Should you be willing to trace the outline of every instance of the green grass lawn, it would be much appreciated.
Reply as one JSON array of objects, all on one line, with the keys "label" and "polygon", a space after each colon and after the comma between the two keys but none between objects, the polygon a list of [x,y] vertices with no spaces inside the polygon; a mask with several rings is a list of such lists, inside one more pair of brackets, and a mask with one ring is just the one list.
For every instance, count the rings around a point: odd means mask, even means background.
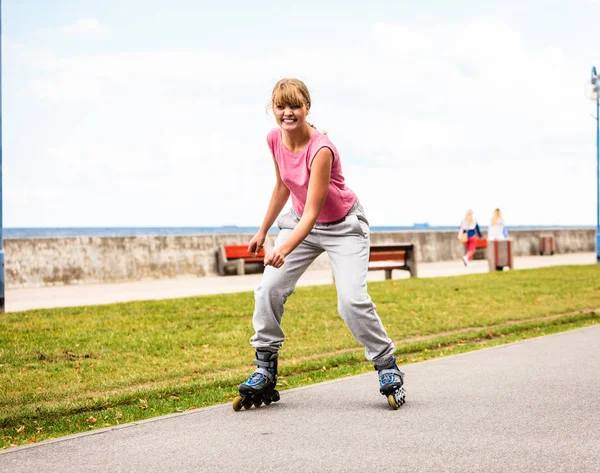
[{"label": "green grass lawn", "polygon": [[[11,313],[0,316],[0,424],[2,448],[230,401],[237,393],[236,387],[253,369],[253,351],[249,344],[252,328],[253,294],[249,292],[161,301],[141,302]],[[410,279],[369,283],[369,292],[391,338],[397,342],[399,359],[403,364],[596,323],[600,320],[595,310],[600,308],[600,265],[556,267],[444,278]],[[280,390],[372,370],[359,346],[337,313],[336,293],[333,285],[298,288],[288,301],[283,324],[287,337],[280,359]]]}]

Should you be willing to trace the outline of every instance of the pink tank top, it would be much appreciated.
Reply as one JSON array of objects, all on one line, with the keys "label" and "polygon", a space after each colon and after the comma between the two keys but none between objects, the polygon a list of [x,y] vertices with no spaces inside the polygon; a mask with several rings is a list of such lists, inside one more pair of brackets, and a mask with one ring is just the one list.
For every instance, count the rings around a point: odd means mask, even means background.
[{"label": "pink tank top", "polygon": [[302,216],[306,202],[312,161],[318,151],[324,147],[330,148],[333,154],[333,158],[329,188],[325,203],[317,219],[319,223],[333,222],[342,219],[348,212],[357,199],[353,191],[345,185],[339,154],[337,150],[329,138],[319,131],[315,130],[306,147],[299,153],[291,153],[283,144],[281,137],[281,131],[278,127],[268,132],[267,141],[278,167],[281,178],[289,190],[292,198],[292,205],[297,214]]}]

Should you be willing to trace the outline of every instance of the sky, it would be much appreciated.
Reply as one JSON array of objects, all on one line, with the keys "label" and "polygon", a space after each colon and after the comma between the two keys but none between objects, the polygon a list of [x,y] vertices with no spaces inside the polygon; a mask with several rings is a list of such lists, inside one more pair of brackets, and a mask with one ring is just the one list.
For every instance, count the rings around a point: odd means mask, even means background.
[{"label": "sky", "polygon": [[473,209],[480,223],[487,225],[496,206],[502,209],[507,225],[597,225],[595,101],[590,100],[590,70],[600,64],[597,34],[600,0],[543,1],[529,0],[340,1],[305,0],[301,2],[172,0],[2,0],[2,129],[3,221],[4,227],[260,226],[275,182],[274,164],[265,140],[269,130],[277,126],[267,107],[274,83],[286,76],[304,80],[313,98],[309,119],[332,139],[340,154],[347,185],[356,192],[372,225],[459,225],[467,209]]}]

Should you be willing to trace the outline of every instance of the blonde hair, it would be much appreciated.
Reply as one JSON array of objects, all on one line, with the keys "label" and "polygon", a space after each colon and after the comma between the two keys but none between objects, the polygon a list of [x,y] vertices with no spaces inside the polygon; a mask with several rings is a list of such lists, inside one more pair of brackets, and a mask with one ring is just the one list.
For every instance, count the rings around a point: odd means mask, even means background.
[{"label": "blonde hair", "polygon": [[[285,78],[278,81],[273,90],[272,93],[271,99],[267,107],[267,111],[272,110],[275,105],[283,105],[296,106],[300,107],[305,104],[310,110],[311,102],[311,98],[307,86],[301,80],[293,78]],[[314,129],[317,129],[313,123],[307,121],[307,124]],[[320,131],[325,135],[327,135],[327,131],[325,130]]]},{"label": "blonde hair", "polygon": [[464,220],[465,223],[467,224],[471,224],[475,222],[475,220],[473,216],[473,212],[472,210],[468,210],[465,215]]},{"label": "blonde hair", "polygon": [[301,80],[292,78],[284,78],[277,82],[273,90],[269,107],[272,108],[277,105],[301,106],[306,105],[310,109],[311,101],[310,94],[306,85]]},{"label": "blonde hair", "polygon": [[502,219],[502,214],[500,209],[498,208],[496,208],[493,213],[492,220],[491,218],[491,223],[492,225],[496,223],[501,219]]}]

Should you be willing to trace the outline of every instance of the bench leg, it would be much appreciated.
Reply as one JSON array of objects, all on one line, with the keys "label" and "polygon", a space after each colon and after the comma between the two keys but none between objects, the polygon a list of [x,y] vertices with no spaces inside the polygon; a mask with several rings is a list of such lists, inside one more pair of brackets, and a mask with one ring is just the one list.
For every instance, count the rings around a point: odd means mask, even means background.
[{"label": "bench leg", "polygon": [[236,271],[237,275],[244,275],[245,273],[245,261],[242,259],[237,259],[239,260],[235,260],[236,264]]},{"label": "bench leg", "polygon": [[405,263],[409,272],[412,278],[413,277],[417,277],[417,264],[415,250],[414,248],[407,256],[406,263]]},{"label": "bench leg", "polygon": [[217,263],[217,271],[220,276],[224,276],[225,274],[225,268],[227,260],[226,260],[222,246],[217,249],[216,261]]},{"label": "bench leg", "polygon": [[385,269],[385,279],[387,280],[392,279],[392,269]]}]

